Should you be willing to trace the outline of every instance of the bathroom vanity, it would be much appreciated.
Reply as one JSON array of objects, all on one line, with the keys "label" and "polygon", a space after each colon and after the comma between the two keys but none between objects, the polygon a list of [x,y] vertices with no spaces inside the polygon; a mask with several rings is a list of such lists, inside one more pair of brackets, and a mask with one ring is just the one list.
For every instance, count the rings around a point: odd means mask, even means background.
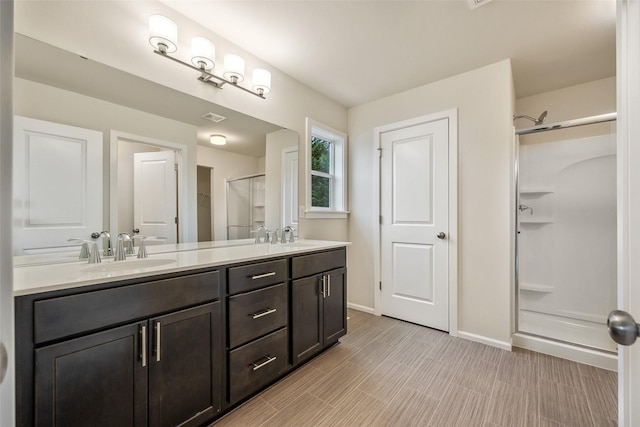
[{"label": "bathroom vanity", "polygon": [[152,255],[147,262],[135,260],[90,265],[78,262],[50,265],[15,267],[17,385],[17,426],[41,425],[196,426],[205,425],[284,376],[301,364],[337,342],[346,332],[346,242],[299,241],[293,244],[271,245],[267,244],[214,248]]}]

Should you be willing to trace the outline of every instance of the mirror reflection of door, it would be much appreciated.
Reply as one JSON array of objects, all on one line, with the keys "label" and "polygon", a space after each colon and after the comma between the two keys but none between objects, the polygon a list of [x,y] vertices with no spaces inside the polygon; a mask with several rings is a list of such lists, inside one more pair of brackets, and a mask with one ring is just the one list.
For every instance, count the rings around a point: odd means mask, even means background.
[{"label": "mirror reflection of door", "polygon": [[18,255],[69,250],[69,238],[89,239],[92,233],[101,231],[103,226],[102,191],[102,158],[103,134],[98,131],[24,117],[16,116],[14,122],[14,191],[14,226],[13,253]]},{"label": "mirror reflection of door", "polygon": [[213,220],[212,215],[212,186],[211,184],[212,168],[201,166],[197,166],[197,209],[198,241],[200,242],[213,241],[212,228],[212,224]]},{"label": "mirror reflection of door", "polygon": [[177,165],[175,161],[175,153],[171,151],[160,151],[148,153],[134,153],[134,199],[133,208],[134,228],[143,236],[154,236],[163,238],[162,243],[177,243],[178,234],[177,229],[178,222],[177,209]]},{"label": "mirror reflection of door", "polygon": [[111,230],[113,236],[123,232],[132,235],[138,233],[147,236],[165,237],[167,240],[148,243],[177,243],[178,237],[176,220],[177,214],[177,178],[175,152],[161,147],[121,138],[118,141],[118,156],[117,181],[118,213],[117,230]]},{"label": "mirror reflection of door", "polygon": [[289,225],[295,227],[294,235],[298,237],[298,151],[297,146],[293,146],[282,150],[282,211],[282,227]]}]

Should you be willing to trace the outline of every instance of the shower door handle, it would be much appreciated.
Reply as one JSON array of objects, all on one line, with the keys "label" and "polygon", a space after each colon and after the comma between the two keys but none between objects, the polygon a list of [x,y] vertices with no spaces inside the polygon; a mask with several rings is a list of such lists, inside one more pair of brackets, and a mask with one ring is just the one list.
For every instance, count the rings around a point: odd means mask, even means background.
[{"label": "shower door handle", "polygon": [[437,238],[442,240],[446,238],[446,234],[443,232],[439,232],[441,233],[438,233],[436,237],[437,237]]},{"label": "shower door handle", "polygon": [[637,324],[632,316],[628,312],[620,310],[613,310],[608,316],[607,325],[611,338],[618,344],[627,346],[632,345],[640,334],[640,324]]}]

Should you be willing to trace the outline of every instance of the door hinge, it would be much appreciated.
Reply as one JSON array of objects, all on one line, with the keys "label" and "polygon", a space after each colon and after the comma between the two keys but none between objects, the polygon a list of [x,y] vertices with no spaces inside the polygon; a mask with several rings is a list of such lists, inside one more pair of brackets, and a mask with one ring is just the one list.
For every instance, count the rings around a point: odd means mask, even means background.
[{"label": "door hinge", "polygon": [[381,215],[379,215],[379,224],[382,225],[383,223],[383,216]]},{"label": "door hinge", "polygon": [[383,148],[379,147],[377,149],[379,157],[380,159],[382,156],[382,149]]},{"label": "door hinge", "polygon": [[174,165],[174,169],[177,173],[178,169],[178,165],[176,162]]},{"label": "door hinge", "polygon": [[382,288],[382,283],[383,282],[379,281],[379,290],[383,289]]},{"label": "door hinge", "polygon": [[178,218],[176,215],[175,220],[175,224],[176,224],[180,223],[178,222]]}]

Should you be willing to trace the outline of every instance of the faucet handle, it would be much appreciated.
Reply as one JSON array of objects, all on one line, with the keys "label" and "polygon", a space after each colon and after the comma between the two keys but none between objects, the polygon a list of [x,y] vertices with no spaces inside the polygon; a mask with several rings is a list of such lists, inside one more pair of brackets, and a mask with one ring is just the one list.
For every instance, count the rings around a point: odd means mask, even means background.
[{"label": "faucet handle", "polygon": [[292,243],[296,240],[294,238],[294,234],[295,228],[289,224],[282,229],[282,237],[281,242],[283,243],[287,243],[287,233],[289,236],[288,242]]},{"label": "faucet handle", "polygon": [[79,257],[80,260],[89,259],[90,255],[89,243],[93,243],[92,241],[88,241],[84,239],[80,238],[70,238],[66,241],[77,243],[81,243],[81,249]]},{"label": "faucet handle", "polygon": [[134,239],[140,240],[139,245],[137,257],[139,259],[148,258],[148,255],[146,247],[146,240],[166,240],[166,237],[149,236],[135,235],[130,238],[136,240]]}]

